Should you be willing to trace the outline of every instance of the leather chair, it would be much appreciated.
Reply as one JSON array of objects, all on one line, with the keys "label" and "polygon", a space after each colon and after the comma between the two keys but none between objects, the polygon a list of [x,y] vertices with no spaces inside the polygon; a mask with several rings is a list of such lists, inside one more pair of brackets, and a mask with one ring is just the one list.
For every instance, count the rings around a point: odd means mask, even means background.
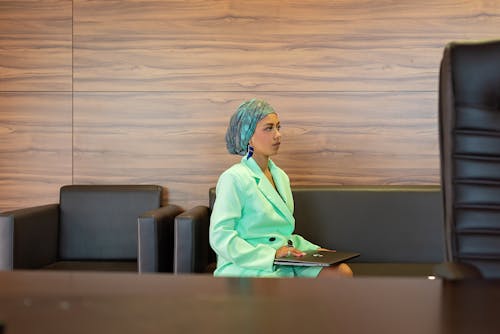
[{"label": "leather chair", "polygon": [[439,96],[439,125],[441,168],[441,177],[444,205],[444,228],[446,243],[446,263],[438,268],[437,275],[448,278],[478,277],[479,272],[485,278],[500,278],[500,40],[469,43],[453,42],[447,45],[441,62]]},{"label": "leather chair", "polygon": [[[146,266],[156,261],[154,252],[140,252],[142,245],[155,245],[164,252],[163,256],[170,257],[170,267],[163,265],[162,270],[172,273],[173,239],[173,229],[174,217],[183,211],[176,205],[161,207],[162,187],[155,185],[70,185],[60,188],[60,203],[27,208],[6,212],[0,215],[0,270],[27,269],[97,270],[110,271],[145,271],[152,266]],[[137,221],[140,215],[147,217],[154,216],[158,219]],[[171,228],[155,228],[159,221],[163,227],[170,224]]]}]

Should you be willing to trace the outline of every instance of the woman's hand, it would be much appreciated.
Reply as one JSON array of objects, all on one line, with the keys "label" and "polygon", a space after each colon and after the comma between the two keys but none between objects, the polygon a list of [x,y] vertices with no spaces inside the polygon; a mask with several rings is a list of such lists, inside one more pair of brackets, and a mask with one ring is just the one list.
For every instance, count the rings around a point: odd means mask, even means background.
[{"label": "woman's hand", "polygon": [[275,257],[278,258],[284,257],[292,255],[296,257],[300,257],[305,255],[306,253],[303,252],[293,247],[287,246],[283,246],[278,249],[277,249]]}]

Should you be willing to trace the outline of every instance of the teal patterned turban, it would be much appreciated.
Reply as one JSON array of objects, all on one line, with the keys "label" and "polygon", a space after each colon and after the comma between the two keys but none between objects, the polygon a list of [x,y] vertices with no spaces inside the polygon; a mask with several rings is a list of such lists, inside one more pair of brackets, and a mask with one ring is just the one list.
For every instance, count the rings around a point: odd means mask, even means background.
[{"label": "teal patterned turban", "polygon": [[254,133],[257,123],[268,115],[275,112],[271,105],[264,100],[252,99],[241,104],[231,118],[229,124],[226,134],[226,143],[227,149],[231,154],[246,155],[248,144]]}]

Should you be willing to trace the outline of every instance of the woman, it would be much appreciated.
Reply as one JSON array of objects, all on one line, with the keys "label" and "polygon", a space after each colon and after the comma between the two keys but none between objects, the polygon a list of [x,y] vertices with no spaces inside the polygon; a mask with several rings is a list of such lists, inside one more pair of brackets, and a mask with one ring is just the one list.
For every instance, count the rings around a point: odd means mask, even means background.
[{"label": "woman", "polygon": [[268,103],[262,100],[252,99],[241,104],[230,120],[226,135],[227,148],[230,153],[243,155],[241,162],[232,166],[221,175],[216,187],[216,199],[211,216],[210,229],[210,243],[217,255],[217,266],[214,276],[262,277],[287,277],[352,276],[352,270],[345,264],[325,268],[274,265],[274,259],[292,254],[296,256],[302,256],[308,251],[319,249],[320,247],[293,233],[295,221],[293,215],[294,206],[289,179],[285,172],[275,165],[270,157],[277,154],[281,144],[280,123],[278,115]]}]

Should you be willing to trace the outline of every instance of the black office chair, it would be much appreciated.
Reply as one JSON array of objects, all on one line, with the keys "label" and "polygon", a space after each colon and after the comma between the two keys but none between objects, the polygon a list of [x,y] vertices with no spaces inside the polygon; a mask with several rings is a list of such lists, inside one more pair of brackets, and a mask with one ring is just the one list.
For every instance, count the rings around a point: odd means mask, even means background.
[{"label": "black office chair", "polygon": [[[61,187],[59,203],[21,209],[0,214],[0,270],[27,269],[95,270],[100,271],[160,271],[172,272],[173,242],[173,229],[174,217],[183,211],[176,205],[161,206],[162,188],[156,185],[70,185]],[[170,257],[169,261],[163,261],[169,265],[159,268],[148,265],[157,261],[157,252],[139,251],[146,246],[162,249],[161,256],[165,258]],[[139,216],[156,218],[138,221]],[[161,228],[161,226],[170,226],[170,228]]]},{"label": "black office chair", "polygon": [[469,43],[451,43],[446,46],[441,65],[439,95],[439,111],[441,162],[441,172],[444,203],[444,223],[446,243],[446,259],[448,263],[439,267],[436,274],[449,278],[479,277],[494,278],[500,278],[500,40]]}]

